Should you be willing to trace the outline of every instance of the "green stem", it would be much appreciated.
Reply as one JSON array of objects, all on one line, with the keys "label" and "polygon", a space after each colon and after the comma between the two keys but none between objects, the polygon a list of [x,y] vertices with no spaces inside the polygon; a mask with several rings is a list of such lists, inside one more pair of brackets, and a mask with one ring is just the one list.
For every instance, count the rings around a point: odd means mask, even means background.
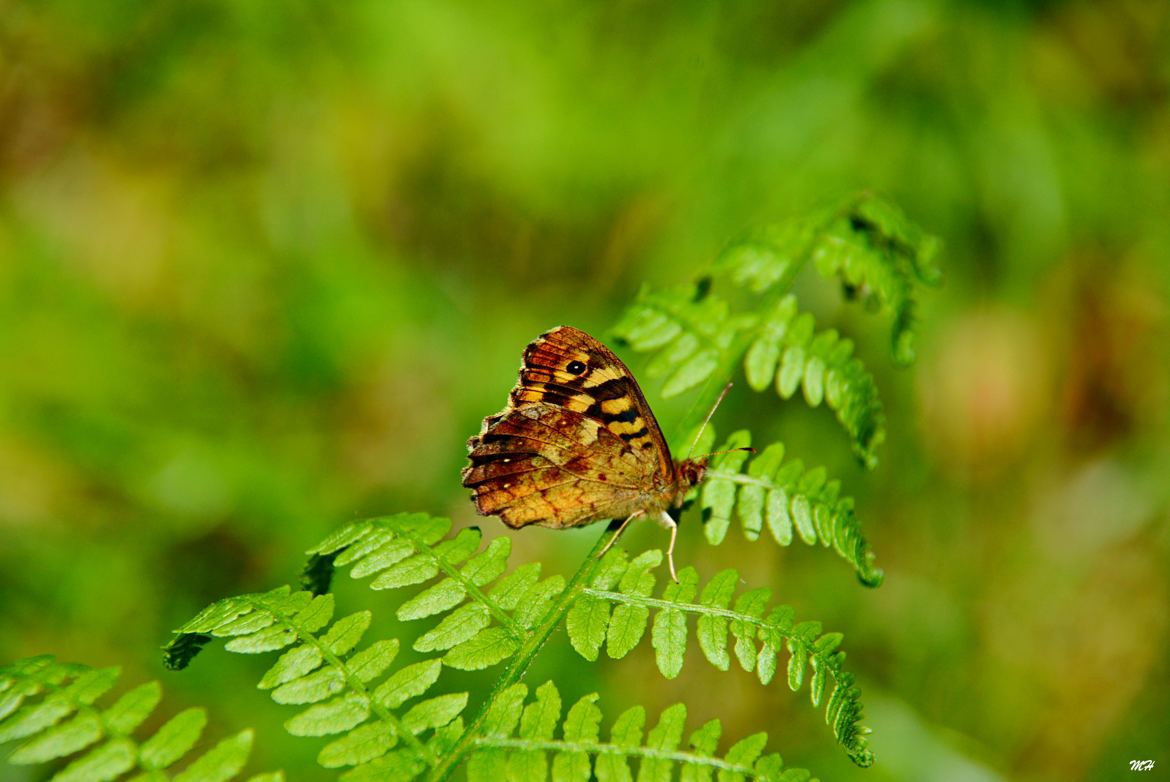
[{"label": "green stem", "polygon": [[513,656],[510,664],[499,677],[482,705],[458,741],[431,770],[428,779],[435,782],[448,779],[467,755],[474,750],[481,737],[479,733],[492,705],[496,702],[502,692],[521,680],[541,648],[585,589],[585,585],[599,566],[600,560],[598,556],[609,536],[608,530],[599,538],[564,590],[536,627]]},{"label": "green stem", "polygon": [[486,607],[495,620],[517,641],[521,640],[524,635],[525,631],[514,618],[502,609],[495,601],[490,599],[479,587],[462,573],[460,569],[453,566],[442,557],[437,556],[434,552],[432,547],[419,537],[410,532],[401,532],[412,541],[417,551],[424,553],[445,573],[454,580],[460,583],[466,592],[477,602]]},{"label": "green stem", "polygon": [[601,755],[615,755],[625,757],[637,757],[707,767],[734,774],[739,774],[751,779],[759,778],[752,767],[729,762],[721,758],[697,755],[692,753],[665,750],[649,747],[563,741],[514,738],[493,738],[480,738],[476,743],[478,747],[507,749],[529,751],[577,752]]}]

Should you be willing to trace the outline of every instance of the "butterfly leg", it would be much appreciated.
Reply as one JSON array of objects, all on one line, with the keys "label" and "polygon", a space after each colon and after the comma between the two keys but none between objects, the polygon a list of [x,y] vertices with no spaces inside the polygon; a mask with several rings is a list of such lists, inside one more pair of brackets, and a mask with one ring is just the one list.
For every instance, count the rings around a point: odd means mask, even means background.
[{"label": "butterfly leg", "polygon": [[643,511],[636,511],[624,520],[612,537],[602,550],[598,553],[597,557],[599,558],[605,555],[608,551],[616,542],[629,523],[635,518],[643,514]]},{"label": "butterfly leg", "polygon": [[664,509],[656,519],[660,525],[670,530],[671,536],[667,554],[668,566],[671,577],[677,584],[679,581],[676,572],[673,557],[673,552],[675,545],[677,534],[677,523]]}]

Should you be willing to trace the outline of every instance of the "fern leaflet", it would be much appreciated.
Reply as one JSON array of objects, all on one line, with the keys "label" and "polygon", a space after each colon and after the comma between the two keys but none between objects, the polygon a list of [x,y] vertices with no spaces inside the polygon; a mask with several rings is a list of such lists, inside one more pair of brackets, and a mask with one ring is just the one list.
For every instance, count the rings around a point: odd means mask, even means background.
[{"label": "fern leaflet", "polygon": [[[108,706],[100,707],[96,703],[115,686],[121,672],[116,668],[93,669],[83,665],[59,663],[47,655],[22,660],[0,669],[0,743],[23,741],[7,759],[11,764],[39,764],[76,756],[50,779],[54,782],[105,782],[137,769],[136,781],[171,780],[178,782],[225,782],[237,778],[248,758],[254,737],[250,729],[224,739],[174,774],[168,770],[190,753],[202,735],[207,719],[204,709],[190,708],[177,714],[141,743],[132,735],[153,713],[162,697],[158,682],[150,682],[129,690]],[[279,771],[250,777],[248,782],[280,782],[284,777]]]},{"label": "fern leaflet", "polygon": [[[514,689],[553,630],[565,621],[574,646],[591,660],[604,642],[611,657],[623,657],[641,641],[654,599],[652,566],[661,562],[661,552],[650,551],[631,562],[618,547],[601,560],[591,556],[569,583],[559,575],[541,579],[539,563],[526,564],[506,573],[510,539],[499,537],[483,548],[480,530],[470,527],[450,536],[450,521],[421,514],[404,514],[350,524],[313,549],[306,571],[310,590],[282,590],[219,600],[182,627],[166,651],[169,665],[182,668],[211,637],[226,639],[226,650],[243,653],[284,651],[259,682],[277,702],[304,707],[285,724],[295,736],[335,736],[317,758],[324,767],[350,767],[342,779],[412,778],[444,779],[459,765],[485,748],[506,746],[486,743],[504,695]],[[829,673],[835,681],[834,733],[856,762],[869,762],[856,724],[861,708],[840,663],[844,656],[828,647],[817,653],[819,627],[809,623],[793,628],[737,602],[734,610],[691,603],[685,584],[698,581],[693,569],[686,569],[684,585],[669,585],[664,600],[672,600],[665,618],[655,620],[655,645],[664,674],[677,674],[686,640],[685,615],[696,612],[734,618],[736,638],[760,638],[761,672],[782,643],[821,673],[813,700],[818,705]],[[355,652],[371,621],[368,611],[334,619],[334,597],[325,592],[337,567],[348,567],[352,577],[369,579],[371,589],[420,588],[398,608],[399,620],[429,620],[410,645],[423,659],[395,669],[400,640],[379,640]],[[467,692],[435,694],[445,668],[474,671],[504,664],[488,699],[469,717]],[[616,754],[611,745],[581,749],[604,760]],[[701,644],[717,653],[707,640],[709,618],[700,619]],[[524,719],[518,704],[515,713],[525,739]],[[746,640],[738,640],[737,654],[746,655]]]},{"label": "fern leaflet", "polygon": [[868,728],[861,726],[862,708],[852,675],[842,670],[845,654],[837,649],[843,637],[838,633],[822,634],[820,622],[795,623],[790,606],[769,607],[772,591],[764,587],[734,595],[739,573],[729,568],[715,575],[700,591],[698,573],[690,566],[679,571],[679,583],[668,582],[659,598],[652,595],[657,581],[653,571],[662,561],[661,551],[649,550],[628,562],[623,550],[611,550],[569,613],[566,625],[572,645],[585,659],[596,660],[604,643],[608,656],[619,660],[640,643],[649,626],[658,669],[668,679],[676,677],[682,668],[688,641],[688,616],[696,615],[696,638],[702,654],[716,669],[729,670],[732,654],[745,672],[755,672],[761,684],[769,684],[777,672],[781,649],[788,650],[787,683],[793,691],[799,690],[810,670],[810,700],[814,706],[821,706],[831,678],[834,683],[826,703],[825,716],[839,742],[857,765],[870,766],[874,757],[867,745]]},{"label": "fern leaflet", "polygon": [[863,296],[873,307],[893,312],[894,359],[905,364],[913,359],[915,289],[922,284],[937,284],[940,275],[933,263],[938,241],[923,234],[892,205],[868,195],[815,215],[770,226],[730,245],[715,263],[711,274],[731,281],[754,297],[743,313],[734,310],[728,300],[713,293],[711,276],[692,286],[661,290],[643,289],[612,331],[616,339],[640,352],[657,352],[647,367],[647,375],[664,377],[663,396],[674,396],[714,378],[729,378],[742,360],[748,384],[757,392],[774,385],[781,398],[789,399],[799,387],[810,406],[827,403],[850,438],[857,456],[870,468],[876,465],[875,449],[884,439],[884,417],[875,381],[853,354],[853,344],[833,330],[816,331],[812,315],[800,312],[788,290],[797,274],[811,261],[824,276],[840,279],[848,294]]},{"label": "fern leaflet", "polygon": [[840,495],[840,481],[827,479],[825,468],[806,469],[800,458],[784,462],[785,449],[782,443],[771,444],[749,461],[748,452],[732,450],[751,445],[750,431],[741,430],[732,434],[718,450],[730,452],[713,456],[705,479],[698,489],[706,539],[713,545],[719,545],[724,539],[734,516],[738,517],[747,539],[757,540],[765,526],[778,544],[788,546],[796,535],[809,546],[819,542],[826,547],[830,546],[855,569],[860,581],[867,586],[877,587],[885,575],[873,565],[876,558],[862,532],[851,497]]},{"label": "fern leaflet", "polygon": [[[808,771],[794,768],[785,769],[779,754],[762,755],[767,736],[759,732],[732,745],[722,757],[715,752],[722,732],[720,721],[713,719],[692,733],[685,749],[680,750],[688,710],[680,703],[663,710],[656,725],[643,738],[647,712],[638,705],[620,714],[611,726],[609,742],[600,740],[601,713],[596,692],[585,696],[572,705],[562,720],[562,698],[552,681],[538,687],[535,699],[524,706],[529,687],[519,683],[502,692],[490,711],[485,728],[468,763],[468,782],[495,782],[502,779],[544,780],[550,777],[555,782],[584,782],[595,777],[602,782],[632,779],[628,760],[640,762],[637,779],[669,779],[678,767],[681,781],[711,780],[717,772],[721,781],[800,782],[811,779]],[[560,724],[561,738],[553,737]]]},{"label": "fern leaflet", "polygon": [[811,259],[822,276],[840,281],[849,297],[860,298],[872,308],[888,310],[893,316],[891,340],[895,360],[905,365],[913,361],[916,323],[914,316],[916,289],[922,285],[938,285],[942,275],[935,261],[939,245],[938,239],[923,232],[888,200],[866,193],[814,214],[765,227],[729,245],[715,263],[716,272],[730,277],[734,282],[759,295],[790,282],[806,261]]}]

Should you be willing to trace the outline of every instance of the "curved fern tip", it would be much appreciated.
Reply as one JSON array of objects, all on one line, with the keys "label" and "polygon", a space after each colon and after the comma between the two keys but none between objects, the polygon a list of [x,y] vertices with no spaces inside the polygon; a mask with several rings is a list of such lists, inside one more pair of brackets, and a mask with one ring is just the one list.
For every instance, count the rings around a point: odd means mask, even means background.
[{"label": "curved fern tip", "polygon": [[876,588],[881,586],[884,582],[885,575],[883,570],[879,568],[872,568],[874,569],[863,571],[859,571],[857,575],[859,582],[864,586],[871,588]]},{"label": "curved fern tip", "polygon": [[177,671],[185,669],[206,644],[212,640],[212,636],[198,633],[179,633],[173,640],[163,647],[163,663],[166,670]]}]

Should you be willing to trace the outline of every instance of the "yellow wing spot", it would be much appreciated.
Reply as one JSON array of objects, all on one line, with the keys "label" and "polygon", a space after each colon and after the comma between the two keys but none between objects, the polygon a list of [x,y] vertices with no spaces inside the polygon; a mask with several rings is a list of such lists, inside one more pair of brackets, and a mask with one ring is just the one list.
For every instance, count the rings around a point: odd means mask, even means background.
[{"label": "yellow wing spot", "polygon": [[601,406],[602,412],[608,414],[619,414],[626,411],[631,407],[630,399],[623,397],[613,399],[609,399],[602,401]]},{"label": "yellow wing spot", "polygon": [[576,412],[583,412],[591,406],[594,400],[592,396],[583,393],[575,395],[568,400],[566,407]]},{"label": "yellow wing spot", "polygon": [[643,431],[645,427],[644,423],[640,416],[629,422],[616,421],[607,424],[607,428],[612,432],[619,435],[626,434],[631,434]]},{"label": "yellow wing spot", "polygon": [[585,388],[594,388],[621,376],[610,367],[604,366],[599,366],[591,371],[584,379],[583,384]]},{"label": "yellow wing spot", "polygon": [[[552,395],[552,392],[548,392],[543,384],[535,387],[521,388],[514,391],[516,402],[523,404],[530,403],[540,403],[546,401],[546,395]],[[581,393],[566,398],[562,406],[574,412],[584,412],[592,405],[593,399],[589,394]],[[553,395],[554,400],[560,395]]]}]

